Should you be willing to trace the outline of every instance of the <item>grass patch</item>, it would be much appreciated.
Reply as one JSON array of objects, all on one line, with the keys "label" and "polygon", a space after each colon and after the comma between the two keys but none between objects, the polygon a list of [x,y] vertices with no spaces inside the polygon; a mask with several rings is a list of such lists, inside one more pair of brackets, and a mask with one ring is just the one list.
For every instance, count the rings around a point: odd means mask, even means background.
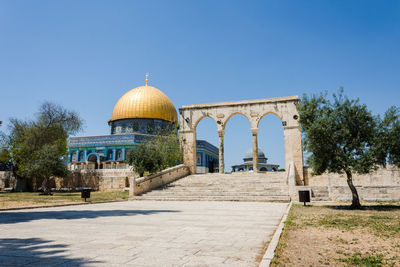
[{"label": "grass patch", "polygon": [[[81,197],[81,192],[63,193],[57,192],[50,196],[45,195],[41,195],[37,192],[7,192],[5,193],[0,193],[0,209],[19,208],[27,207],[44,206],[78,203],[82,203],[85,201]],[[98,202],[115,201],[120,201],[127,200],[129,196],[129,192],[125,191],[116,191],[112,192],[91,192],[91,198],[86,201],[94,203]]]},{"label": "grass patch", "polygon": [[318,225],[328,228],[332,227],[348,231],[353,230],[359,228],[368,228],[372,230],[374,234],[378,235],[382,235],[400,234],[400,220],[399,216],[375,215],[345,215],[341,216],[333,215],[323,215],[318,221]]},{"label": "grass patch", "polygon": [[351,266],[357,266],[374,267],[378,267],[382,266],[385,261],[385,257],[381,254],[375,255],[371,255],[363,256],[359,253],[354,253],[354,254],[350,256],[345,258],[339,259],[337,260],[343,262]]}]

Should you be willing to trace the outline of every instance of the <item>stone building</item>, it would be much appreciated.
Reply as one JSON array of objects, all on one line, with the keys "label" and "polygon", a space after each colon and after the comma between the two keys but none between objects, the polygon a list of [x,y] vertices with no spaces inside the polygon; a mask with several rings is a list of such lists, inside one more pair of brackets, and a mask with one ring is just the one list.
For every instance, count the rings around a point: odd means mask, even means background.
[{"label": "stone building", "polygon": [[216,147],[204,140],[196,140],[196,148],[197,146],[196,155],[196,173],[211,173],[218,172],[218,161],[219,163],[218,156],[218,148]]},{"label": "stone building", "polygon": [[[243,157],[243,162],[242,164],[234,165],[232,167],[232,172],[245,171],[253,171],[253,165],[254,167],[253,160],[253,149],[251,148],[246,154],[244,158]],[[265,156],[264,152],[259,148],[258,149],[258,159],[257,166],[258,166],[257,170],[260,172],[273,171],[277,171],[279,167],[279,165],[273,164],[268,164],[267,161],[268,160]]]},{"label": "stone building", "polygon": [[[174,105],[170,99],[160,90],[152,86],[148,85],[148,78],[146,75],[146,84],[132,89],[124,94],[117,102],[114,107],[111,120],[107,121],[110,127],[110,135],[75,137],[71,137],[68,141],[68,162],[70,170],[83,169],[119,169],[128,168],[124,162],[127,154],[129,150],[134,149],[136,145],[157,134],[161,134],[170,130],[176,131],[177,127],[177,113]],[[212,162],[218,162],[218,148],[203,140],[199,140],[198,147],[205,159],[199,163],[198,167],[209,170],[213,169]]]}]

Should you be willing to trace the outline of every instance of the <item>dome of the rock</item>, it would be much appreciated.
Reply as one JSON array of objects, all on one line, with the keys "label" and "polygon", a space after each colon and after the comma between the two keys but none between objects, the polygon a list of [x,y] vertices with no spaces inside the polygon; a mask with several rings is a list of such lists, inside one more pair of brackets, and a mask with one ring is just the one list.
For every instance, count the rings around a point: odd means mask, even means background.
[{"label": "dome of the rock", "polygon": [[150,119],[159,119],[171,122],[177,122],[177,112],[171,100],[160,90],[152,86],[144,85],[132,89],[126,93],[118,100],[113,109],[111,122],[124,119],[133,119],[137,118]]}]

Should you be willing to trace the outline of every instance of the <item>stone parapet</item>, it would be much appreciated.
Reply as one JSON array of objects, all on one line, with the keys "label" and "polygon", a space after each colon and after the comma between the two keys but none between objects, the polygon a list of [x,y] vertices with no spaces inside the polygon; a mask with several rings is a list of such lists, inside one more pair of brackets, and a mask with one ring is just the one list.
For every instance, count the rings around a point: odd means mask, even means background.
[{"label": "stone parapet", "polygon": [[161,186],[165,185],[179,179],[184,177],[190,174],[189,167],[182,164],[164,170],[155,174],[150,175],[146,177],[141,177],[134,180],[133,186],[131,186],[130,195],[139,195]]},{"label": "stone parapet", "polygon": [[[353,181],[354,185],[359,186],[400,186],[400,169],[391,165],[389,165],[384,168],[380,168],[367,174],[359,174],[353,173]],[[307,185],[314,186],[347,186],[346,174],[326,173],[319,175],[312,176],[311,174],[312,170],[309,168],[304,168],[304,177]]]}]

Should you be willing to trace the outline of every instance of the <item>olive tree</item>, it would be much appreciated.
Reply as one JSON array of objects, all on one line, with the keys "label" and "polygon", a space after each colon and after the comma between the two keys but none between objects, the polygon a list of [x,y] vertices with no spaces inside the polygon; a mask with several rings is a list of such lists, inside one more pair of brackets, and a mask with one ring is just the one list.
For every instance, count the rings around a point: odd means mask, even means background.
[{"label": "olive tree", "polygon": [[379,165],[383,165],[387,162],[399,164],[399,144],[398,140],[400,132],[399,119],[396,108],[390,108],[383,120],[373,115],[366,105],[360,104],[359,99],[353,100],[343,95],[343,88],[337,94],[333,94],[333,101],[329,100],[325,94],[308,96],[304,95],[298,106],[300,117],[300,123],[303,135],[304,150],[310,153],[307,162],[312,169],[312,174],[321,174],[325,172],[340,173],[346,173],[347,182],[352,194],[352,208],[361,208],[360,199],[356,188],[353,183],[353,173],[365,174],[373,170]]},{"label": "olive tree", "polygon": [[176,132],[172,131],[168,131],[161,134],[150,136],[127,153],[126,163],[132,166],[132,169],[141,176],[143,176],[145,172],[154,173],[175,165],[182,163],[182,153]]},{"label": "olive tree", "polygon": [[67,138],[81,130],[83,122],[77,113],[68,110],[58,105],[48,102],[44,102],[40,107],[35,119],[26,121],[15,119],[10,119],[9,135],[6,138],[6,145],[9,156],[13,166],[13,170],[17,176],[32,180],[32,184],[41,184],[41,187],[45,194],[51,194],[46,184],[51,176],[64,176],[67,172],[67,168],[63,158],[67,151]]}]

